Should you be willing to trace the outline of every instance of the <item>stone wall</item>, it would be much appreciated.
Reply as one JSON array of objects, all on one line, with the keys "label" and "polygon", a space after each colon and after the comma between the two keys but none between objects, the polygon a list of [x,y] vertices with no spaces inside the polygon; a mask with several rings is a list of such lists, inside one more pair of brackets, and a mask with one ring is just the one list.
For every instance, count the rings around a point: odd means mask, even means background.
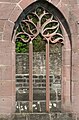
[{"label": "stone wall", "polygon": [[75,116],[77,115],[74,114],[74,115],[70,113],[54,113],[50,114],[46,113],[41,114],[43,113],[39,114],[37,114],[33,113],[35,114],[32,113],[30,114],[18,114],[11,116],[13,117],[6,118],[8,117],[0,119],[1,120],[41,120],[39,119],[44,120],[44,119],[47,120],[79,120],[79,118]]},{"label": "stone wall", "polygon": [[[29,113],[29,107],[28,109],[29,103],[29,75],[18,75],[20,76],[16,76],[16,82],[17,80],[16,85],[16,112],[19,113]],[[38,112],[46,112],[46,76],[44,75],[34,75],[33,78],[33,111],[37,113]],[[61,84],[60,79],[57,79],[58,76],[54,76],[57,78],[55,80],[57,81],[53,82],[54,80],[53,81],[53,76],[50,76],[50,104],[49,108],[50,106],[50,111],[53,112],[57,112],[61,111]]]},{"label": "stone wall", "polygon": [[[25,8],[35,1],[36,0],[0,0],[0,112],[1,116],[10,115],[15,112],[15,43],[16,42],[12,41],[12,34],[14,25],[19,16]],[[78,116],[79,110],[79,79],[79,39],[79,13],[78,15],[79,8],[79,4],[78,0],[49,0],[50,3],[55,5],[61,12],[65,17],[69,25],[71,31],[72,45],[71,50],[72,48],[72,53],[71,58],[72,62],[71,71],[71,76],[69,77],[70,74],[69,73],[70,69],[69,62],[70,57],[69,54],[70,49],[68,49],[69,47],[69,40],[67,34],[66,35],[63,29],[65,41],[65,48],[63,54],[64,58],[63,60],[64,64],[63,63],[64,69],[63,76],[64,80],[64,84],[65,86],[63,89],[65,90],[62,92],[63,96],[63,106],[65,103],[65,107],[64,109],[68,111],[70,110],[71,112],[76,113],[77,113]],[[70,92],[70,88],[71,88],[71,107],[68,102],[69,100],[70,102],[70,96],[68,95]],[[72,79],[69,81],[68,77]],[[71,87],[67,87],[70,86],[72,86]],[[70,82],[71,80],[71,84]],[[18,119],[17,117],[16,119]],[[77,117],[76,118],[77,120]]]},{"label": "stone wall", "polygon": [[78,120],[78,118],[76,118],[76,116],[69,113],[54,113],[50,114],[46,113],[44,114],[34,114],[19,116],[21,115],[16,115],[14,119],[12,120],[41,120],[39,119],[44,120],[44,119],[47,120]]},{"label": "stone wall", "polygon": [[[28,53],[16,53],[16,112],[19,113],[28,113],[29,111],[29,58]],[[35,112],[46,112],[46,53],[44,52],[34,52],[33,55],[33,107],[34,105],[33,110]],[[61,51],[58,49],[56,52],[57,47],[54,47],[54,52],[49,54],[50,58],[50,63],[49,61],[50,69],[50,77],[49,75],[50,83],[50,111],[53,112],[57,112],[61,111],[61,68],[61,60],[62,62]],[[54,103],[57,106],[55,107],[54,108]]]},{"label": "stone wall", "polygon": [[[54,47],[52,50],[51,48],[52,52],[51,51],[49,55],[50,59],[49,61],[50,71],[50,75],[55,75],[53,74],[61,75],[61,71],[62,67],[61,68],[62,62],[62,51],[61,53],[62,49],[62,46],[60,49],[60,46],[57,50],[57,47]],[[39,74],[37,75],[42,74],[46,74],[46,53],[44,52],[33,52],[33,69],[32,67],[33,71],[33,74]],[[29,74],[29,53],[16,53],[16,74]]]}]

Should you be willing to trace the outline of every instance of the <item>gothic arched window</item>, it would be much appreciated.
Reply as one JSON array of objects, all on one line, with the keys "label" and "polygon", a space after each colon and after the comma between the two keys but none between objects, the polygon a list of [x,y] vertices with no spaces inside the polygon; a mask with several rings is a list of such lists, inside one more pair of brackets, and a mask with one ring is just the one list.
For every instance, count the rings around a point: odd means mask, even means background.
[{"label": "gothic arched window", "polygon": [[16,31],[16,112],[26,113],[27,112],[45,112],[61,111],[61,82],[62,76],[61,78],[62,66],[62,52],[63,36],[61,28],[61,25],[57,17],[47,9],[42,6],[39,4],[38,4],[33,8],[31,9],[25,14],[20,22],[17,26]]}]

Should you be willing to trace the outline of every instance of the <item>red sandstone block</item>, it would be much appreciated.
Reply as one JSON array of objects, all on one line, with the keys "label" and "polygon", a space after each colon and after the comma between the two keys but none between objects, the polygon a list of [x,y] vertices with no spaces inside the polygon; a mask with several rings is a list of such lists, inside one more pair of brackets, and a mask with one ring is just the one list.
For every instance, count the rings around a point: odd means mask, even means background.
[{"label": "red sandstone block", "polygon": [[73,10],[73,6],[76,6],[77,2],[76,0],[69,0],[71,1],[67,0],[62,0],[62,4],[68,4],[68,5],[70,8],[71,10],[71,6]]},{"label": "red sandstone block", "polygon": [[13,86],[12,81],[7,81],[9,80],[5,81],[4,80],[0,81],[0,96],[11,96],[12,94],[12,84]]},{"label": "red sandstone block", "polygon": [[66,81],[69,81],[69,83],[71,79],[70,78],[70,73],[71,75],[70,71],[71,73],[71,67],[66,65],[65,64],[66,74]]},{"label": "red sandstone block", "polygon": [[5,2],[16,3],[20,1],[21,0],[0,0],[0,2]]},{"label": "red sandstone block", "polygon": [[70,81],[67,81],[66,77],[63,77],[62,80],[62,103],[65,105],[69,105],[70,103]]},{"label": "red sandstone block", "polygon": [[[79,20],[79,14],[78,13],[79,9],[79,5],[74,5],[72,9],[72,13],[76,22],[78,22]],[[74,17],[74,15],[75,15],[75,16]]]},{"label": "red sandstone block", "polygon": [[74,53],[78,52],[79,46],[79,39],[78,35],[74,35],[74,37],[72,34],[72,50]]},{"label": "red sandstone block", "polygon": [[12,90],[13,102],[15,100],[16,92],[16,80],[15,80],[13,81],[12,82]]},{"label": "red sandstone block", "polygon": [[51,3],[55,5],[56,7],[60,1],[61,0],[51,0]]},{"label": "red sandstone block", "polygon": [[4,3],[0,3],[0,19],[8,19],[11,13],[15,6],[15,4],[10,4]]},{"label": "red sandstone block", "polygon": [[76,37],[76,36],[72,36],[72,54],[74,51],[74,53],[78,52],[78,45],[79,47],[78,43],[77,39],[78,40]]},{"label": "red sandstone block", "polygon": [[19,5],[24,9],[32,3],[33,3],[33,0],[22,0]]},{"label": "red sandstone block", "polygon": [[15,22],[18,18],[22,12],[22,8],[18,6],[16,6],[16,7],[12,12],[9,19],[10,21]]},{"label": "red sandstone block", "polygon": [[1,41],[3,37],[3,33],[0,33],[0,39]]},{"label": "red sandstone block", "polygon": [[58,8],[62,13],[68,22],[69,12],[68,5],[63,3],[63,1],[60,5],[59,3],[57,7],[58,7]]},{"label": "red sandstone block", "polygon": [[12,80],[12,66],[3,66],[2,69],[2,80]]},{"label": "red sandstone block", "polygon": [[[71,69],[70,71],[70,66],[66,65],[63,65],[62,68],[62,77],[64,77],[65,79],[65,81],[70,81],[70,73]],[[64,78],[62,78],[62,79],[63,79]]]},{"label": "red sandstone block", "polygon": [[0,97],[0,114],[8,114],[6,115],[11,114],[12,110],[12,98],[7,96],[3,97]]},{"label": "red sandstone block", "polygon": [[79,66],[72,66],[72,80],[75,81],[79,80]]},{"label": "red sandstone block", "polygon": [[15,108],[16,102],[16,92],[14,97],[12,94],[12,113],[15,113],[16,107]]},{"label": "red sandstone block", "polygon": [[12,49],[12,42],[0,41],[0,54],[9,53],[11,53]]},{"label": "red sandstone block", "polygon": [[[15,66],[16,62],[16,58],[15,53],[12,53],[12,66],[16,67]],[[15,71],[14,70],[14,72],[15,72]]]},{"label": "red sandstone block", "polygon": [[79,81],[77,79],[76,81],[72,81],[72,95],[74,96],[78,96],[79,94]]},{"label": "red sandstone block", "polygon": [[[72,105],[73,109],[72,109],[74,113],[75,111],[76,115],[78,113],[79,115],[79,95],[75,95],[77,96],[72,96]],[[78,91],[79,91],[79,90],[78,89]]]},{"label": "red sandstone block", "polygon": [[69,4],[69,1],[67,0],[62,0],[62,3],[65,4]]},{"label": "red sandstone block", "polygon": [[14,24],[12,22],[8,21],[7,20],[5,24],[4,31],[3,40],[5,40],[9,42],[11,42],[12,35]]},{"label": "red sandstone block", "polygon": [[14,80],[15,80],[16,68],[15,64],[14,67],[12,64],[12,76],[11,76],[13,81]]},{"label": "red sandstone block", "polygon": [[72,52],[72,65],[74,66],[78,66],[79,64],[79,54],[77,52],[76,50],[76,52]]},{"label": "red sandstone block", "polygon": [[63,51],[62,54],[62,64],[66,65],[70,65],[71,63],[71,51],[69,50],[67,51]]},{"label": "red sandstone block", "polygon": [[65,88],[66,92],[65,90],[65,96],[67,96],[70,100],[70,81],[65,81],[66,83],[66,90]]},{"label": "red sandstone block", "polygon": [[0,20],[0,32],[3,32],[6,20]]},{"label": "red sandstone block", "polygon": [[66,51],[71,50],[71,46],[70,41],[66,33],[64,35],[64,46],[62,47],[63,51]]},{"label": "red sandstone block", "polygon": [[[69,14],[69,18],[68,22],[69,20],[69,25],[71,29],[69,30],[71,30],[71,34],[74,36],[77,35],[77,19],[75,19],[74,14],[72,12]],[[76,39],[75,37],[74,39]],[[73,38],[73,37],[72,36],[72,38]]]},{"label": "red sandstone block", "polygon": [[0,54],[0,65],[7,65],[7,66],[12,64],[12,57],[11,53],[3,53],[5,54]]},{"label": "red sandstone block", "polygon": [[0,80],[2,80],[2,68],[0,66]]}]

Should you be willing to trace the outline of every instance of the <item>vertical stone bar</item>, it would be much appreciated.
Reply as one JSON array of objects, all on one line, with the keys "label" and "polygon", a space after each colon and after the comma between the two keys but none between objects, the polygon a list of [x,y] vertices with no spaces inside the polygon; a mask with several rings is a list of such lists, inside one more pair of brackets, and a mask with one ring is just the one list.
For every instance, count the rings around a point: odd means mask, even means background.
[{"label": "vertical stone bar", "polygon": [[32,78],[33,78],[32,74],[33,74],[32,72],[33,68],[33,49],[32,40],[29,44],[29,111],[32,112],[33,111],[32,107],[33,99],[33,82]]},{"label": "vertical stone bar", "polygon": [[46,42],[46,112],[49,112],[50,111],[49,107],[50,97],[50,88],[49,75],[49,39],[47,44]]}]

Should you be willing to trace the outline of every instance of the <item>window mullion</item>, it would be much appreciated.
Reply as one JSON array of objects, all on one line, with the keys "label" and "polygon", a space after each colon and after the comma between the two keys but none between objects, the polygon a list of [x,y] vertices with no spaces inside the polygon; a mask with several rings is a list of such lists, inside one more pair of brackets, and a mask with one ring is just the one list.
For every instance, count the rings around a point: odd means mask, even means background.
[{"label": "window mullion", "polygon": [[49,75],[49,39],[48,42],[46,44],[46,112],[47,112],[51,111],[49,109],[50,95],[50,88]]},{"label": "window mullion", "polygon": [[29,111],[32,112],[33,112],[32,103],[33,105],[33,79],[32,81],[33,77],[33,46],[32,41],[30,41],[29,46]]}]

